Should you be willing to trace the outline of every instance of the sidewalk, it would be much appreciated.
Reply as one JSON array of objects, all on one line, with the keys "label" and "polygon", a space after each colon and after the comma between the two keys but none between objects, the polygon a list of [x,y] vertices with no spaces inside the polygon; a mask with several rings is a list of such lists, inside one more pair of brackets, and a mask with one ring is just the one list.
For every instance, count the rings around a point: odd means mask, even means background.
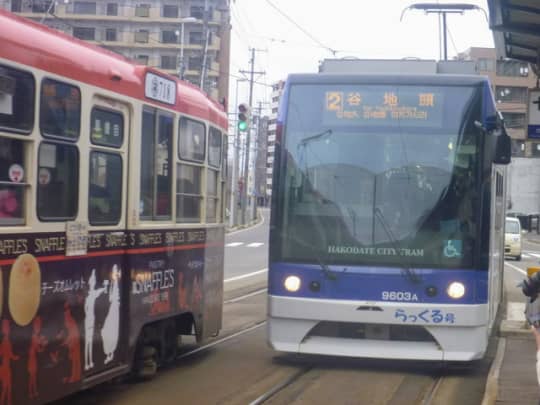
[{"label": "sidewalk", "polygon": [[[522,303],[508,303],[506,310],[506,319],[502,321],[500,327],[497,353],[487,379],[486,389],[482,405],[538,405],[540,400],[540,393],[536,373],[536,345],[533,335],[526,323],[524,315],[525,297]],[[540,236],[535,233],[525,235],[526,240],[540,244]]]}]

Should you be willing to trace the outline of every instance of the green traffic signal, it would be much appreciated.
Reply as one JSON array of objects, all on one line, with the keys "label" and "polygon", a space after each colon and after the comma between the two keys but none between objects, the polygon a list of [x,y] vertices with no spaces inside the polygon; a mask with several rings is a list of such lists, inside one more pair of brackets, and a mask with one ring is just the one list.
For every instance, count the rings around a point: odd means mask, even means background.
[{"label": "green traffic signal", "polygon": [[249,126],[248,122],[249,120],[249,107],[245,104],[243,103],[238,106],[238,127],[239,131],[247,131]]}]

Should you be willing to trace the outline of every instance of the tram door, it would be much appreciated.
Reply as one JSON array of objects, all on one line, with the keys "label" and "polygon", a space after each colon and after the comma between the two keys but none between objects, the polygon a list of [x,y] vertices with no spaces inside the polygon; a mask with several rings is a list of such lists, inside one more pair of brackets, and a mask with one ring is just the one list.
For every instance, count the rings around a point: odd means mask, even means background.
[{"label": "tram door", "polygon": [[493,326],[501,299],[502,291],[502,282],[504,263],[504,234],[505,212],[504,202],[505,200],[505,184],[504,169],[498,166],[493,166],[492,175],[491,200],[490,237],[490,256],[488,281],[489,329]]},{"label": "tram door", "polygon": [[[90,113],[90,147],[88,153],[88,203],[89,245],[89,253],[97,252],[88,259],[89,266],[85,269],[88,289],[84,304],[85,310],[83,364],[84,375],[87,377],[127,363],[127,301],[124,297],[129,290],[129,273],[125,256],[125,250],[128,246],[127,221],[127,186],[130,110],[126,104],[111,99],[94,96]],[[81,157],[82,162],[86,161],[86,157]]]}]

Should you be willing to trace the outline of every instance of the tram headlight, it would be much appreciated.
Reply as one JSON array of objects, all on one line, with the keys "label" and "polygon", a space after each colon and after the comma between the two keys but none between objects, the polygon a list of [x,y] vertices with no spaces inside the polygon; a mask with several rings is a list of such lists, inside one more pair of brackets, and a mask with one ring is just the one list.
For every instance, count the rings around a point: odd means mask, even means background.
[{"label": "tram headlight", "polygon": [[299,277],[295,276],[289,276],[285,279],[284,283],[285,289],[290,292],[295,292],[299,290],[301,285],[301,281]]},{"label": "tram headlight", "polygon": [[465,294],[465,287],[463,283],[459,282],[453,282],[448,286],[447,291],[448,296],[454,299],[458,299],[462,298]]}]

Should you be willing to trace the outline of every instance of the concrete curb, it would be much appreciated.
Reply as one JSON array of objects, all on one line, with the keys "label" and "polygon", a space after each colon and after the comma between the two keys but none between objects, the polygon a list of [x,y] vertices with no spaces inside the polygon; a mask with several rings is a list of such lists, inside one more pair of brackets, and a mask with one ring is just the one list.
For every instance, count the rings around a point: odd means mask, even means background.
[{"label": "concrete curb", "polygon": [[485,391],[481,405],[494,405],[497,399],[499,386],[499,376],[503,360],[506,347],[506,338],[500,337],[498,342],[496,354],[489,372],[488,374]]}]

